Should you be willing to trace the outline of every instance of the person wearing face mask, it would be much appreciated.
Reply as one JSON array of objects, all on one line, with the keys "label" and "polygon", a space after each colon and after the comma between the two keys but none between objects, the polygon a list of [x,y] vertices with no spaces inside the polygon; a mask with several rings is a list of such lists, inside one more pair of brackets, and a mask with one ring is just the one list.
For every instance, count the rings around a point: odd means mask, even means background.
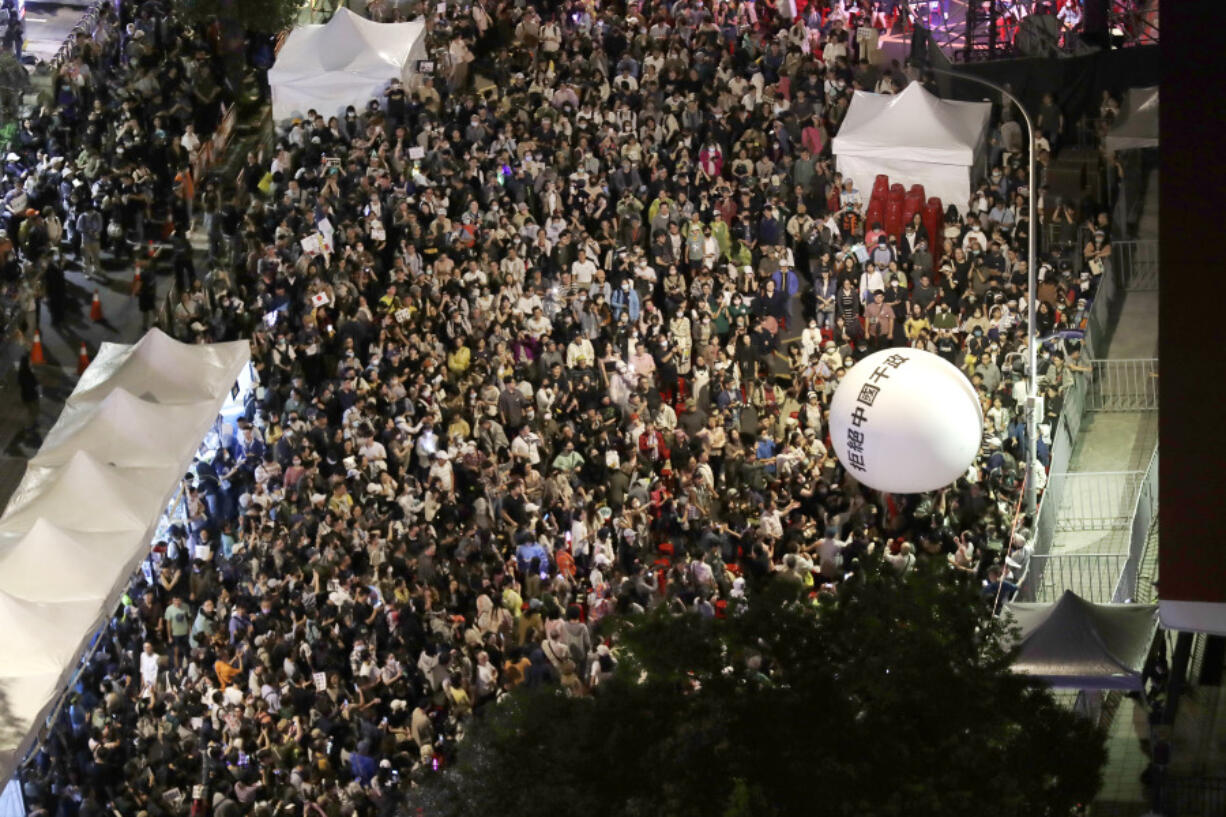
[{"label": "person wearing face mask", "polygon": [[278,335],[272,353],[272,364],[275,383],[286,382],[290,379],[296,354],[294,350],[290,348],[284,335]]},{"label": "person wearing face mask", "polygon": [[985,336],[981,327],[976,324],[969,332],[965,341],[965,350],[967,354],[974,355],[977,359],[983,356],[988,344],[988,340]]},{"label": "person wearing face mask", "polygon": [[358,120],[355,107],[351,105],[346,108],[344,117],[339,124],[339,132],[341,137],[346,143],[350,143],[360,135]]},{"label": "person wearing face mask", "polygon": [[626,314],[632,323],[638,322],[641,310],[641,303],[638,291],[632,286],[629,278],[624,278],[618,288],[613,291],[610,301],[610,306],[614,319],[620,321],[622,314]]},{"label": "person wearing face mask", "polygon": [[971,240],[977,241],[980,251],[988,246],[988,240],[980,226],[979,222],[980,220],[977,214],[973,213],[968,215],[966,228],[962,238],[962,248],[969,253],[971,250]]}]

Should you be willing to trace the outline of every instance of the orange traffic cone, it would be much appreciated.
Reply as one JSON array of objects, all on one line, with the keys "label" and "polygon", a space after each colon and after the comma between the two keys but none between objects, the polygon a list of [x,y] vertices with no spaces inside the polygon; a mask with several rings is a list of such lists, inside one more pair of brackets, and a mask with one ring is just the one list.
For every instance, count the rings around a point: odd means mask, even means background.
[{"label": "orange traffic cone", "polygon": [[103,320],[103,317],[99,293],[98,289],[95,289],[91,306],[90,313],[91,320],[95,322],[99,322]]},{"label": "orange traffic cone", "polygon": [[41,339],[41,333],[36,329],[33,335],[33,340],[30,352],[30,364],[37,365],[45,364],[45,357]]},{"label": "orange traffic cone", "polygon": [[84,341],[81,343],[78,362],[77,373],[79,375],[83,374],[90,364],[87,348]]},{"label": "orange traffic cone", "polygon": [[135,269],[131,289],[131,293],[134,297],[139,294],[142,285],[140,269],[139,266]]}]

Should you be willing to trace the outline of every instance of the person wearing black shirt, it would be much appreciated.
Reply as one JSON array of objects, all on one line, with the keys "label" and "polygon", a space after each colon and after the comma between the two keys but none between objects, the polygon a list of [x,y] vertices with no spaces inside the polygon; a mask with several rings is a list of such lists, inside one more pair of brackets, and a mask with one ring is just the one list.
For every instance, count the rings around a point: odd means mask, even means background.
[{"label": "person wearing black shirt", "polygon": [[955,358],[958,348],[957,342],[949,330],[940,330],[935,343],[937,354],[952,364],[955,362]]},{"label": "person wearing black shirt", "polygon": [[912,302],[918,304],[925,313],[927,315],[932,312],[938,298],[938,292],[931,284],[929,277],[927,274],[921,276],[919,283],[914,287],[911,298]]},{"label": "person wearing black shirt", "polygon": [[652,355],[655,363],[658,381],[661,392],[667,392],[671,397],[678,382],[678,374],[674,351],[666,336],[660,336]]},{"label": "person wearing black shirt", "polygon": [[900,345],[905,339],[904,325],[907,315],[907,294],[905,289],[899,286],[897,275],[892,275],[884,291],[884,302],[892,307],[895,319],[894,326],[893,342]]},{"label": "person wearing black shirt", "polygon": [[239,183],[250,195],[258,198],[260,194],[259,183],[264,174],[263,166],[258,162],[255,153],[248,153],[245,164],[239,174]]},{"label": "person wearing black shirt", "polygon": [[504,521],[519,527],[525,526],[528,521],[522,483],[516,482],[512,487],[509,493],[503,500],[501,511]]}]

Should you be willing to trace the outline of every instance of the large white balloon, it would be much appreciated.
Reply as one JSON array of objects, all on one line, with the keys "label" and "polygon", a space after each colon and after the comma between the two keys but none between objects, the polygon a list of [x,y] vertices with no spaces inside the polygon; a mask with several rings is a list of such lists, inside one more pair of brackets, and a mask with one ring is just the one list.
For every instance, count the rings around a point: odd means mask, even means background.
[{"label": "large white balloon", "polygon": [[883,350],[869,355],[846,372],[831,401],[829,428],[838,460],[860,482],[874,489],[894,493],[915,493],[935,490],[948,486],[968,469],[980,448],[984,416],[973,387],[963,373],[941,357],[925,351],[906,347]]}]

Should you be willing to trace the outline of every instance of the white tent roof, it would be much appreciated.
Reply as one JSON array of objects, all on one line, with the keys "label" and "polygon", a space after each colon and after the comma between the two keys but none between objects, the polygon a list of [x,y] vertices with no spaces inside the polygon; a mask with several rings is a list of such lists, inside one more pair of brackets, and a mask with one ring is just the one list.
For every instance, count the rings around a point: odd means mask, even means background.
[{"label": "white tent roof", "polygon": [[1055,603],[1013,603],[1006,606],[1021,629],[1020,652],[1013,665],[1014,672],[1038,676],[1056,687],[1103,690],[1140,690],[1141,675],[1158,623],[1157,605],[1131,604],[1094,604],[1068,591]]},{"label": "white tent roof", "polygon": [[1119,116],[1107,135],[1106,140],[1107,149],[1112,152],[1138,148],[1158,147],[1159,141],[1159,88],[1155,86],[1148,87],[1128,89]]},{"label": "white tent roof", "polygon": [[893,95],[856,91],[846,115],[831,146],[835,156],[900,158],[916,162],[972,166],[987,124],[991,107],[989,103],[943,100],[930,93],[918,82],[913,82],[900,93]]},{"label": "white tent roof", "polygon": [[47,603],[32,602],[16,598],[6,593],[0,593],[0,653],[7,658],[0,670],[0,676],[37,675],[61,671],[73,662],[76,656],[76,645],[68,643],[62,636],[65,631],[90,626],[96,618],[100,607],[97,600],[87,601]]},{"label": "white tent roof", "polygon": [[250,355],[246,342],[208,346],[182,344],[154,329],[133,346],[106,344],[80,381],[0,518],[0,777],[8,779],[75,669],[81,651],[113,608],[133,569],[148,553],[149,541],[199,443],[215,419]]},{"label": "white tent roof", "polygon": [[424,22],[378,23],[365,19],[342,6],[326,24],[299,26],[292,31],[280,49],[275,63],[268,73],[268,80],[273,93],[274,119],[283,120],[313,107],[327,116],[350,104],[360,107],[381,92],[383,85],[395,78],[404,80],[411,76],[415,60],[426,58]]},{"label": "white tent roof", "polygon": [[193,448],[200,442],[183,437],[180,429],[214,405],[209,400],[187,404],[163,405],[138,398],[121,386],[113,390],[97,404],[83,403],[67,406],[55,427],[45,440],[42,451],[30,462],[31,467],[64,465],[76,451],[85,451],[103,463],[122,462],[129,466],[157,468],[175,466],[183,458],[185,446]]},{"label": "white tent roof", "polygon": [[148,524],[147,514],[150,498],[144,481],[123,469],[102,463],[85,452],[75,452],[63,467],[29,468],[13,495],[5,515],[0,521],[0,530],[10,531],[32,526],[40,518],[48,518],[69,529],[94,532],[143,531]]},{"label": "white tent roof", "polygon": [[[50,602],[95,599],[100,601],[115,582],[122,578],[121,572],[128,558],[132,535],[128,531],[88,532],[67,529],[45,518],[39,518],[29,530],[23,533],[0,531],[0,591],[29,601]],[[41,574],[55,577],[55,581],[32,582],[29,578]]]},{"label": "white tent roof", "polygon": [[134,346],[104,343],[95,359],[79,381],[68,401],[69,407],[84,402],[100,402],[114,389],[121,388],[144,400],[166,404],[199,403],[222,397],[232,387],[236,374],[249,358],[250,350],[246,341],[206,345],[193,345],[180,343],[157,329],[152,329]]},{"label": "white tent roof", "polygon": [[300,26],[292,30],[281,49],[275,64],[269,71],[269,81],[275,82],[285,78],[300,79],[312,72],[316,75],[331,72],[370,75],[380,79],[398,75],[413,49],[417,33],[425,29],[422,22],[398,23],[377,23],[362,17],[342,6],[326,24]]}]

